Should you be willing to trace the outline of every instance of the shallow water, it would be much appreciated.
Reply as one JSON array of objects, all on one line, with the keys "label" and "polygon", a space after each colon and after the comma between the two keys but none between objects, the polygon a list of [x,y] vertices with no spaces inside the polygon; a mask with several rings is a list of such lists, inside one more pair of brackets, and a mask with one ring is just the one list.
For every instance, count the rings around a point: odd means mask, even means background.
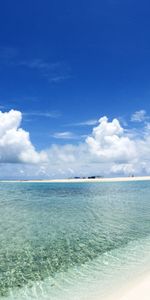
[{"label": "shallow water", "polygon": [[69,300],[88,299],[88,295],[95,298],[97,294],[104,296],[119,283],[119,285],[141,273],[149,270],[150,262],[150,182],[139,182],[97,183],[6,183],[0,183],[0,299],[28,300],[33,299],[55,300],[60,299]]}]

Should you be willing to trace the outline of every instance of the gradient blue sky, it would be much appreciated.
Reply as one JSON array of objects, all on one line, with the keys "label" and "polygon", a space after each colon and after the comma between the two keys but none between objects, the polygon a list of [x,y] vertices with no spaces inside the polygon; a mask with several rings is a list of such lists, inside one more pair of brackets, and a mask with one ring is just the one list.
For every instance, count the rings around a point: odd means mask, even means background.
[{"label": "gradient blue sky", "polygon": [[[143,108],[150,114],[150,1],[127,0],[120,1],[116,0],[96,1],[68,1],[31,0],[21,1],[17,0],[11,1],[6,0],[1,2],[0,9],[0,76],[1,80],[0,89],[0,104],[3,111],[13,108],[24,112],[22,128],[30,132],[32,142],[38,150],[48,147],[53,143],[65,144],[73,133],[71,143],[76,143],[91,132],[91,126],[74,126],[74,124],[90,120],[95,120],[106,114],[111,120],[114,116],[124,121],[129,121],[131,114]],[[59,138],[58,132],[67,132],[66,139]]]}]

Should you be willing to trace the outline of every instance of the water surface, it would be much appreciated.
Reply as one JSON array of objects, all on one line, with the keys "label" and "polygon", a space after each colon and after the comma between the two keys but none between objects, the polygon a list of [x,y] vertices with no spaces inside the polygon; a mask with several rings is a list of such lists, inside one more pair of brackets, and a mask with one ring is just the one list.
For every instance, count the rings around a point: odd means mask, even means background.
[{"label": "water surface", "polygon": [[96,291],[103,297],[108,291],[108,287],[113,288],[118,281],[123,282],[128,279],[149,270],[150,262],[150,182],[143,181],[139,182],[89,183],[0,183],[0,299],[28,300],[33,299],[45,300],[70,299],[87,299],[88,295],[94,296]]}]

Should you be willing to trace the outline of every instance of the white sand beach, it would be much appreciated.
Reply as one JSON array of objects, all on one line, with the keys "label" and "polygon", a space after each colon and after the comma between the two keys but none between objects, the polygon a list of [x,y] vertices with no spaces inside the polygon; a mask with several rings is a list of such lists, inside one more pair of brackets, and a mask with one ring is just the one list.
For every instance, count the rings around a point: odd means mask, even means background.
[{"label": "white sand beach", "polygon": [[117,182],[140,181],[150,181],[150,176],[136,176],[134,177],[122,177],[104,178],[79,178],[61,179],[40,179],[22,180],[1,180],[0,182],[42,182],[47,183],[45,182],[54,183],[75,183],[94,182],[92,183],[101,182]]},{"label": "white sand beach", "polygon": [[137,177],[123,177],[107,178],[92,178],[94,179],[88,178],[81,178],[73,179],[75,178],[71,179],[58,179],[46,180],[42,180],[45,182],[62,182],[67,183],[72,182],[70,183],[79,182],[118,182],[131,181],[135,181],[150,180],[150,176],[141,176]]},{"label": "white sand beach", "polygon": [[133,286],[131,284],[129,287],[126,291],[123,292],[123,295],[119,296],[115,296],[112,300],[149,300],[150,298],[150,275],[137,281]]}]

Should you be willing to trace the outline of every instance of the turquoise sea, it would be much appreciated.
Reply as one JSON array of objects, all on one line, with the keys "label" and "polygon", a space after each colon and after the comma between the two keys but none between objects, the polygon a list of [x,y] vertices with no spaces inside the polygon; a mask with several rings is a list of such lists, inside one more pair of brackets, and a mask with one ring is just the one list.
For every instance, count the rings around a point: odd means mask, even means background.
[{"label": "turquoise sea", "polygon": [[140,181],[138,182],[92,183],[16,183],[0,183],[0,299],[17,300],[60,300],[102,299],[119,287],[123,286],[128,282],[150,270],[150,181]]}]

